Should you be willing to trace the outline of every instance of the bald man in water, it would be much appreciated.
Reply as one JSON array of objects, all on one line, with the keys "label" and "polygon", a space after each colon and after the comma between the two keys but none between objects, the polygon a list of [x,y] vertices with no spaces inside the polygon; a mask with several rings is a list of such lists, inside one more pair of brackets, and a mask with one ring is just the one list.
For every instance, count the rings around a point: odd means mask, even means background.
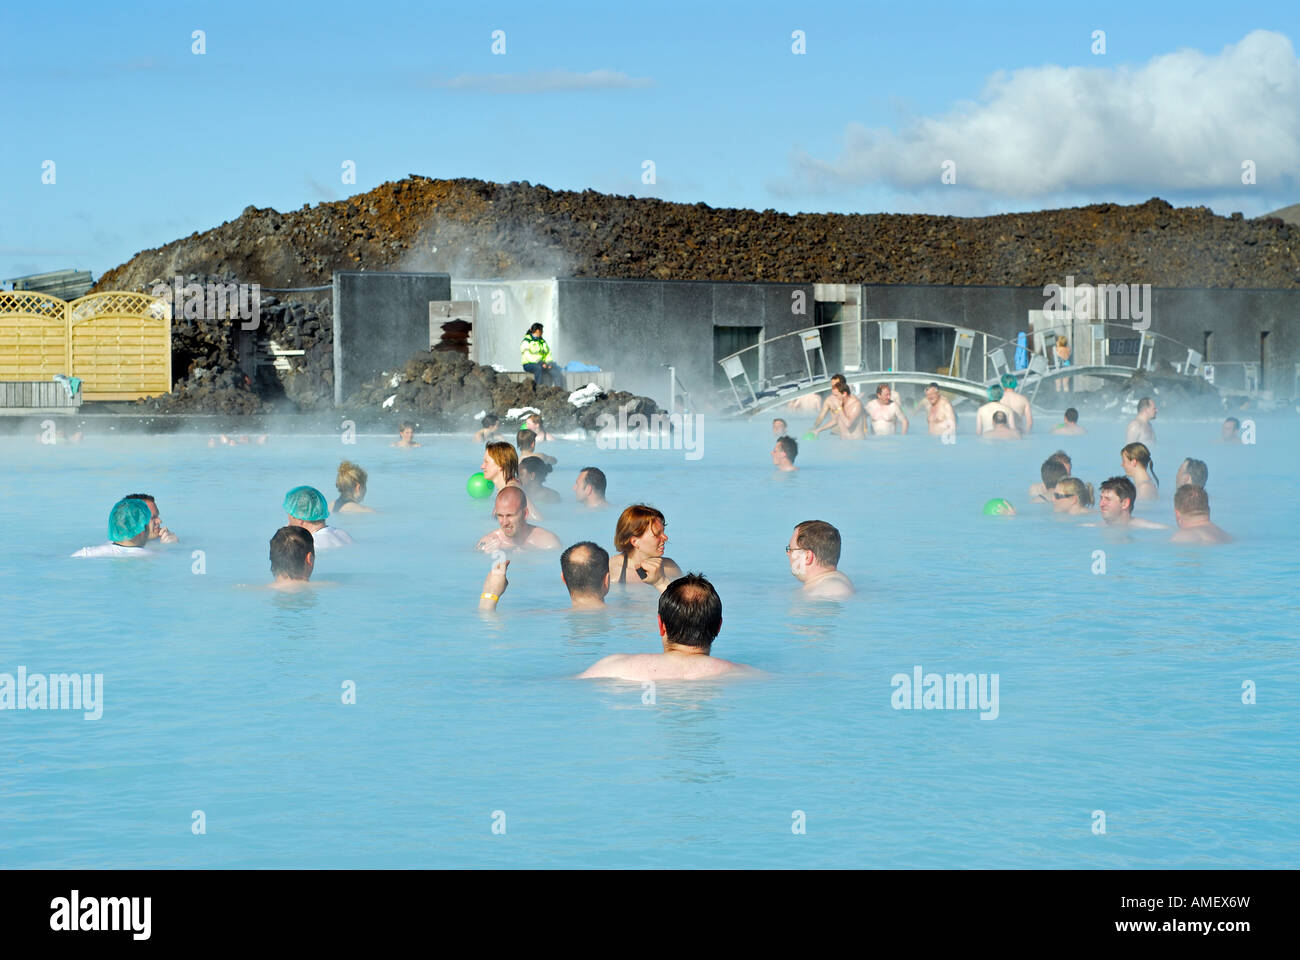
[{"label": "bald man in water", "polygon": [[476,549],[490,553],[496,550],[546,549],[558,549],[561,543],[556,535],[545,529],[528,523],[526,518],[528,500],[524,491],[517,487],[505,487],[497,495],[494,506],[494,514],[500,527],[481,538]]}]

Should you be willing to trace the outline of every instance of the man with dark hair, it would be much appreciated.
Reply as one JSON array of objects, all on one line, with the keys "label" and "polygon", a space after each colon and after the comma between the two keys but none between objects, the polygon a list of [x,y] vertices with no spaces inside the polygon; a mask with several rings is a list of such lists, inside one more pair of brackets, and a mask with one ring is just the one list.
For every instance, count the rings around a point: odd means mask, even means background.
[{"label": "man with dark hair", "polygon": [[1139,400],[1135,418],[1131,420],[1126,429],[1126,443],[1140,442],[1149,446],[1155,443],[1156,437],[1150,422],[1157,417],[1157,407],[1155,401],[1149,397],[1144,397]]},{"label": "man with dark hair", "polygon": [[535,384],[563,387],[565,382],[555,367],[550,349],[543,336],[544,329],[542,323],[533,323],[521,343],[521,366],[524,371],[533,374]]},{"label": "man with dark hair", "polygon": [[1137,496],[1136,487],[1127,476],[1109,478],[1101,484],[1098,506],[1105,526],[1121,528],[1128,527],[1146,529],[1167,529],[1167,525],[1132,516],[1132,509]]},{"label": "man with dark hair", "polygon": [[781,418],[775,418],[772,423],[773,436],[779,438],[787,435],[788,429],[787,421]]},{"label": "man with dark hair", "polygon": [[1040,467],[1041,482],[1031,485],[1028,492],[1031,501],[1038,502],[1053,503],[1052,495],[1057,484],[1066,477],[1070,475],[1070,468],[1067,461],[1053,453]]},{"label": "man with dark hair", "polygon": [[876,388],[875,397],[868,401],[864,408],[866,416],[864,423],[864,433],[871,435],[891,435],[897,432],[908,433],[909,423],[898,402],[892,395],[891,387],[887,384],[879,384]]},{"label": "man with dark hair", "polygon": [[1180,465],[1176,473],[1176,490],[1182,486],[1188,484],[1205,487],[1208,477],[1208,467],[1203,461],[1187,458]]},{"label": "man with dark hair", "polygon": [[605,474],[597,467],[586,467],[580,471],[575,481],[573,488],[577,501],[584,506],[591,509],[608,508],[610,505],[605,498],[607,481]]},{"label": "man with dark hair", "polygon": [[824,420],[831,416],[833,424],[833,408],[837,407],[839,402],[837,388],[847,383],[843,374],[838,373],[830,377],[831,390],[822,402],[820,410],[812,428],[812,432],[817,433]]},{"label": "man with dark hair", "polygon": [[151,520],[149,530],[149,539],[168,544],[179,542],[179,538],[162,524],[159,511],[154,496],[147,494],[139,493],[128,495],[127,499],[140,499],[148,504],[151,514]]},{"label": "man with dark hair", "polygon": [[796,441],[791,437],[783,435],[778,437],[771,454],[772,462],[779,472],[795,472],[799,469],[793,464],[798,452],[798,446]]},{"label": "man with dark hair", "polygon": [[270,541],[270,566],[275,579],[269,588],[281,590],[299,589],[309,582],[314,569],[315,547],[313,535],[306,529],[300,526],[284,526],[277,531]]},{"label": "man with dark hair", "polygon": [[846,381],[842,380],[832,386],[830,408],[831,418],[823,425],[814,429],[813,433],[817,434],[828,429],[833,429],[837,436],[847,439],[859,439],[862,435],[862,427],[863,407],[861,402],[851,391]]},{"label": "man with dark hair", "polygon": [[687,574],[671,582],[661,594],[658,607],[658,624],[663,650],[661,654],[616,654],[605,657],[582,673],[578,678],[609,678],[640,681],[685,680],[717,677],[726,674],[758,674],[753,668],[711,656],[711,648],[722,626],[722,606],[720,598],[710,582],[700,574]]},{"label": "man with dark hair", "polygon": [[851,580],[837,569],[841,551],[841,538],[838,529],[826,521],[815,520],[801,522],[795,527],[786,550],[791,573],[803,584],[800,592],[804,597],[840,600],[852,595],[854,590]]},{"label": "man with dark hair", "polygon": [[[605,608],[605,597],[609,590],[609,555],[603,548],[591,541],[584,541],[571,546],[562,553],[560,559],[562,578],[569,592],[571,610],[596,610]],[[506,573],[510,561],[503,557],[494,564],[484,582],[480,596],[479,609],[488,611],[495,610],[508,585]]]},{"label": "man with dark hair", "polygon": [[485,444],[491,440],[499,438],[500,424],[499,418],[495,414],[487,413],[480,421],[481,426],[474,436],[474,443],[479,444]]},{"label": "man with dark hair", "polygon": [[1222,428],[1221,434],[1223,442],[1232,443],[1241,443],[1240,428],[1240,421],[1236,418],[1230,418],[1225,419]]},{"label": "man with dark hair", "polygon": [[987,440],[1018,440],[1022,438],[1019,431],[1010,425],[1010,416],[1006,410],[997,410],[992,413],[992,423],[991,428],[984,431],[980,434],[981,438]]},{"label": "man with dark hair", "polygon": [[1210,521],[1210,509],[1208,495],[1202,486],[1191,484],[1185,484],[1178,487],[1174,499],[1175,520],[1179,529],[1171,538],[1173,542],[1196,543],[1222,543],[1231,542],[1233,537]]},{"label": "man with dark hair", "polygon": [[553,467],[558,461],[555,457],[536,451],[537,434],[532,430],[525,428],[518,431],[516,442],[520,462],[529,457],[537,457]]},{"label": "man with dark hair", "polygon": [[1078,425],[1078,412],[1076,408],[1071,407],[1066,409],[1064,416],[1064,422],[1052,430],[1053,434],[1062,434],[1075,435],[1084,434],[1086,431]]}]

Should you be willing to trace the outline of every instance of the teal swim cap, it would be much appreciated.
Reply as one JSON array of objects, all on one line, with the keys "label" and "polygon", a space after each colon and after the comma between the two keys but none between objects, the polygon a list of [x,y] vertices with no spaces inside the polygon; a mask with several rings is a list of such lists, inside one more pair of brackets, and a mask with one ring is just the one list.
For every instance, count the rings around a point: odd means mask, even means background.
[{"label": "teal swim cap", "polygon": [[1010,389],[1014,389],[1018,386],[1018,381],[1016,377],[1010,373],[1001,375],[1000,382],[1003,388]]},{"label": "teal swim cap", "polygon": [[125,498],[116,503],[111,510],[108,525],[108,539],[115,542],[133,539],[148,529],[152,518],[151,510],[145,500]]},{"label": "teal swim cap", "polygon": [[283,507],[288,516],[307,522],[318,522],[326,520],[329,514],[327,503],[320,491],[310,486],[299,486],[289,491],[284,497]]},{"label": "teal swim cap", "polygon": [[1004,498],[993,498],[986,502],[983,507],[982,512],[985,516],[996,516],[1013,513],[1014,509],[1010,503]]},{"label": "teal swim cap", "polygon": [[1003,389],[1000,386],[994,385],[988,388],[987,394],[989,401],[994,402],[999,401],[1002,397],[1004,393]]}]

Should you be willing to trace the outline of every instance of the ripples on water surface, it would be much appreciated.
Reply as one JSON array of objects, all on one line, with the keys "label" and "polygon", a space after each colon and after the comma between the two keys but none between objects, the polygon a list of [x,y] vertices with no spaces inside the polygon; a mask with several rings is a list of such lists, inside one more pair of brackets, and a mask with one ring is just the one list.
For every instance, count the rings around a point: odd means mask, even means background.
[{"label": "ripples on water surface", "polygon": [[[579,466],[602,465],[616,505],[647,499],[668,514],[669,556],[718,585],[726,619],[715,652],[768,670],[762,682],[658,686],[656,704],[643,704],[641,686],[570,679],[604,653],[658,651],[652,592],[613,595],[606,614],[568,614],[556,554],[514,561],[500,616],[482,618],[474,607],[488,560],[470,548],[492,526],[489,507],[463,493],[482,452],[465,438],[431,437],[420,450],[391,450],[387,438],[273,438],[265,448],[209,449],[198,437],[92,438],[75,448],[2,438],[0,591],[4,612],[0,670],[103,672],[105,709],[97,723],[70,712],[0,712],[0,866],[627,866],[1136,867],[1293,866],[1297,859],[1296,640],[1296,424],[1262,421],[1256,447],[1214,444],[1218,425],[1162,422],[1155,454],[1165,499],[1138,512],[1172,523],[1173,472],[1183,455],[1208,460],[1214,519],[1241,539],[1227,548],[1178,548],[1154,532],[1116,543],[1028,508],[1023,494],[1044,455],[1065,445],[1080,476],[1095,483],[1117,472],[1123,427],[1107,423],[1085,438],[1034,437],[1021,445],[986,446],[963,434],[952,447],[919,435],[845,449],[828,438],[804,444],[797,477],[772,474],[768,426],[707,422],[701,461],[670,451],[601,451],[572,441],[548,446],[561,461],[550,483],[566,497],[545,522],[566,544],[590,537],[610,547],[616,513],[578,513],[569,488]],[[285,490],[309,482],[332,494],[334,470],[343,456],[369,469],[372,516],[338,518],[359,545],[321,555],[316,576],[339,586],[292,597],[238,587],[268,582],[267,547]],[[831,520],[846,539],[841,565],[862,591],[852,603],[810,606],[796,602],[783,548],[796,521]],[[137,489],[154,493],[181,542],[154,562],[68,559],[74,548],[101,541],[108,506]],[[982,722],[974,712],[892,710],[890,678],[919,664],[927,671],[999,674],[999,718]],[[1014,520],[981,517],[980,504],[1003,494],[1025,512]],[[1242,681],[1255,681],[1259,703],[1241,704]],[[1107,574],[1092,575],[1094,549],[1107,551]],[[191,834],[192,811],[205,811],[207,835]],[[1106,811],[1106,836],[1091,833],[1093,810]],[[357,704],[341,704],[341,683],[356,683]],[[206,575],[191,573],[193,549],[205,551]],[[506,835],[492,834],[493,811],[505,812]],[[794,811],[806,815],[807,833],[792,833]]]}]

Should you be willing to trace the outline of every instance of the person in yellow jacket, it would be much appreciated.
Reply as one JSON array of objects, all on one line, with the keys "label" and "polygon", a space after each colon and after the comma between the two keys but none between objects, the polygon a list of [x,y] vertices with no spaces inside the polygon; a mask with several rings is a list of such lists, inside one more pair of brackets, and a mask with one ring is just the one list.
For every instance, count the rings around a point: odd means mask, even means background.
[{"label": "person in yellow jacket", "polygon": [[553,362],[549,346],[542,337],[543,325],[535,322],[529,329],[521,344],[521,352],[522,370],[533,374],[536,385],[551,385],[563,388],[564,382]]}]

